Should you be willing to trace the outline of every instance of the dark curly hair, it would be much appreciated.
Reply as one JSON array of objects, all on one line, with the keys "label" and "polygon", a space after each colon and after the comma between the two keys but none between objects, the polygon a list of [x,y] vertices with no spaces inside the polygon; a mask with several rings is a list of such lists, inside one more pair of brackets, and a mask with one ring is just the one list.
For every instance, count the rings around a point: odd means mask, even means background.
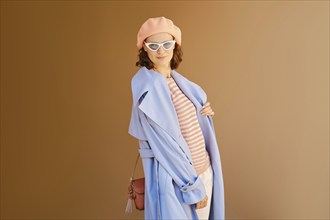
[{"label": "dark curly hair", "polygon": [[[175,47],[173,51],[173,56],[170,62],[171,69],[177,69],[179,65],[182,61],[183,60],[182,57],[183,56],[182,47],[176,43],[175,42]],[[149,69],[155,68],[154,67],[154,65],[151,60],[150,60],[146,51],[144,51],[143,47],[139,49],[139,56],[138,54],[139,60],[136,62],[136,66],[144,66]]]}]

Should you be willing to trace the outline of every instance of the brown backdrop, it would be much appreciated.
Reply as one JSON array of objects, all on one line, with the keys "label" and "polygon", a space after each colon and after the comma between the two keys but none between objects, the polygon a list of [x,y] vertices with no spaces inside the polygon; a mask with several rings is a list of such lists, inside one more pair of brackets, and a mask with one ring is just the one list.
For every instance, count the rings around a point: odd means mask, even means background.
[{"label": "brown backdrop", "polygon": [[[172,2],[132,1],[115,2],[107,1],[1,1],[1,219],[106,219],[143,218],[143,213],[135,211],[132,216],[124,216],[127,194],[126,187],[137,153],[138,141],[127,133],[131,110],[131,79],[138,69],[135,65],[137,59],[136,34],[142,23],[149,17],[164,16],[173,20],[182,31],[183,62],[177,71],[200,85],[206,92],[215,112],[214,121],[224,173],[226,215],[228,219],[266,218],[283,219],[314,219],[329,218],[329,1],[215,1],[211,2],[193,1]],[[144,175],[140,163],[137,177]]]}]

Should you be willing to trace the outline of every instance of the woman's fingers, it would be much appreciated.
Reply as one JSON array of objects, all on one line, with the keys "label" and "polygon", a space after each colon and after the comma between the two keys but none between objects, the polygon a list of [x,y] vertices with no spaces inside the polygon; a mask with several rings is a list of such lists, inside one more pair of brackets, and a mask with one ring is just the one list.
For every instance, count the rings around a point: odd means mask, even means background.
[{"label": "woman's fingers", "polygon": [[214,115],[215,114],[210,105],[210,102],[206,102],[203,106],[200,112],[202,115],[209,115],[213,117]]},{"label": "woman's fingers", "polygon": [[196,209],[200,209],[206,207],[207,203],[207,201],[201,201],[196,204]]},{"label": "woman's fingers", "polygon": [[196,209],[198,209],[206,207],[208,199],[207,195],[205,198],[197,203],[196,204]]},{"label": "woman's fingers", "polygon": [[204,114],[209,115],[214,112],[213,111],[210,107],[209,109],[203,109],[205,110],[201,111],[201,114]]},{"label": "woman's fingers", "polygon": [[203,106],[202,109],[204,109],[206,107],[210,106],[210,102],[206,102]]}]

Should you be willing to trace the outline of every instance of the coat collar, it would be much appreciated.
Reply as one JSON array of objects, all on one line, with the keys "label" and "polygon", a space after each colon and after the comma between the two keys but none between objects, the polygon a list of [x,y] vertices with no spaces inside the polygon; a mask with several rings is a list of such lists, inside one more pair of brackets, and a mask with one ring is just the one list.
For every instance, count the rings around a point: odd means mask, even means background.
[{"label": "coat collar", "polygon": [[[175,140],[180,143],[182,143],[182,137],[179,123],[176,111],[170,96],[170,91],[168,86],[166,77],[160,73],[150,70],[145,67],[141,67],[132,80],[133,96],[133,104],[138,106],[146,115],[163,129]],[[198,113],[199,113],[203,104],[206,100],[206,96],[205,93],[198,89],[199,87],[174,70],[172,70],[171,73],[172,77],[183,92],[192,102],[195,106]],[[147,94],[139,105],[138,100],[146,91]]]}]

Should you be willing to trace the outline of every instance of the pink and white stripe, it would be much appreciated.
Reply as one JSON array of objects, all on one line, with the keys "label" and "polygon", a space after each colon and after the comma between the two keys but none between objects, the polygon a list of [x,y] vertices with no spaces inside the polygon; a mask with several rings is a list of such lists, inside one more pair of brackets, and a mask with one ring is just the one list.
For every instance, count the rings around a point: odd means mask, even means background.
[{"label": "pink and white stripe", "polygon": [[182,91],[178,86],[175,81],[171,76],[170,78],[166,78],[169,88],[171,92],[171,98],[177,113],[182,135],[188,145],[191,152],[192,158],[192,162],[198,175],[204,172],[210,165],[210,161],[208,153],[205,147],[204,137],[202,132],[197,118],[196,109],[194,105],[186,95]]}]

